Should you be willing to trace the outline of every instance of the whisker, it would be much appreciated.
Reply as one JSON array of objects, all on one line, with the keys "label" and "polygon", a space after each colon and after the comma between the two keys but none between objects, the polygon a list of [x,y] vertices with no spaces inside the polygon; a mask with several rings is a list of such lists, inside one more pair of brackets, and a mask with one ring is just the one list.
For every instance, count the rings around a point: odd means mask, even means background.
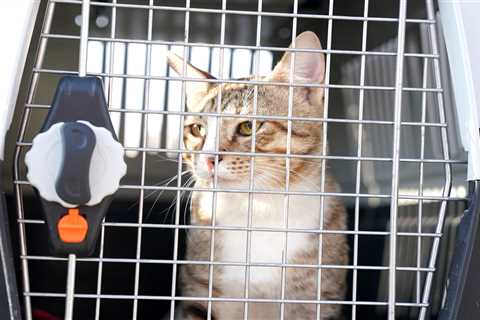
[{"label": "whisker", "polygon": [[[147,195],[144,198],[144,200],[149,198],[156,193],[159,192],[155,199],[153,204],[151,208],[149,210],[145,217],[145,219],[149,219],[149,218],[155,207],[155,206],[160,198],[166,190],[165,189],[163,190],[156,190],[151,192]],[[177,180],[179,175],[176,175],[172,177],[164,180],[159,183],[155,184],[155,186],[161,185],[165,182],[165,186],[167,186],[174,181]],[[180,173],[180,177],[188,173],[191,173],[191,170],[185,170]],[[138,202],[138,201],[134,204],[135,206]]]},{"label": "whisker", "polygon": [[[152,186],[157,186],[161,185],[165,183],[165,186],[167,186],[173,181],[178,178],[178,175],[175,175],[175,176],[167,178],[157,183]],[[144,200],[149,198],[152,195],[159,191],[160,190],[155,190],[144,196]],[[190,173],[193,171],[189,170],[185,170],[180,173],[180,176],[182,176],[186,174],[186,173]],[[137,201],[136,203],[131,206],[134,206],[139,203]],[[130,206],[129,210],[131,208]]]},{"label": "whisker", "polygon": [[[163,222],[164,225],[170,215],[170,212],[172,208],[176,205],[179,200],[181,204],[181,200],[184,194],[188,192],[190,192],[186,190],[182,190],[184,191],[181,191],[179,196],[174,198],[172,202],[168,208],[161,211],[163,212],[160,213],[166,212]],[[189,186],[189,185],[193,180],[194,182],[194,177],[192,176],[187,179],[187,181],[181,186]],[[174,217],[172,214],[172,222],[173,224],[173,219]]]},{"label": "whisker", "polygon": [[[261,165],[256,165],[256,167],[263,168],[264,172],[269,170],[275,172],[280,173],[285,176],[286,174],[286,168],[282,166],[273,164],[268,165],[263,165],[259,164]],[[319,187],[318,183],[313,182],[311,178],[309,178],[304,175],[297,172],[292,169],[290,169],[290,174],[295,175],[301,178],[302,179],[302,183],[305,183],[309,185],[315,189],[313,190],[317,190]]]},{"label": "whisker", "polygon": [[[190,192],[187,199],[184,210],[183,219],[184,217],[184,224],[187,224],[187,210],[189,209],[192,197],[193,192]],[[188,230],[185,230],[186,240],[188,241],[189,237],[188,239],[189,235]],[[193,179],[187,186],[189,186],[195,182]]]}]

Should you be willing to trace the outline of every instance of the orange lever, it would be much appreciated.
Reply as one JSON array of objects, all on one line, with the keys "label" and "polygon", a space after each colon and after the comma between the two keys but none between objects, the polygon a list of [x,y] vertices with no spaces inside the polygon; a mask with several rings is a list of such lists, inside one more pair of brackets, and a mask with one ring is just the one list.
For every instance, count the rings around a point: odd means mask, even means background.
[{"label": "orange lever", "polygon": [[58,233],[61,240],[66,243],[78,243],[82,242],[85,238],[88,230],[88,224],[86,220],[79,212],[79,208],[73,208],[68,210],[67,214],[60,219],[57,225]]}]

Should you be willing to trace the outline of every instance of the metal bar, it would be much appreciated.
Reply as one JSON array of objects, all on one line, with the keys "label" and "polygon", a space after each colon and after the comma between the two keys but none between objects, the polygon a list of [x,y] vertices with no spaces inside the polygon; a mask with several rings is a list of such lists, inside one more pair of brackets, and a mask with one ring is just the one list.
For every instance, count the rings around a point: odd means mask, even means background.
[{"label": "metal bar", "polygon": [[[321,49],[299,48],[281,47],[241,45],[228,44],[197,43],[176,41],[154,40],[148,40],[124,38],[116,38],[112,36],[110,38],[93,36],[88,38],[88,40],[93,41],[110,42],[147,44],[160,45],[174,45],[192,47],[220,48],[237,49],[247,49],[256,51],[263,50],[278,52],[290,52],[294,51],[299,52],[320,52],[326,54],[349,55],[382,56],[390,56],[395,57],[397,52],[379,51],[355,50],[331,49]],[[41,34],[41,37],[68,40],[79,40],[81,36],[65,34]],[[438,55],[426,53],[412,53],[404,53],[404,57],[413,57],[422,58],[439,59]]]},{"label": "metal bar", "polygon": [[[421,196],[423,195],[424,183],[424,162],[419,162],[419,186],[418,195]],[[423,207],[423,201],[419,199],[418,204],[417,220],[418,218],[417,232],[422,234]],[[425,153],[425,127],[421,127],[420,159],[424,159]],[[418,236],[417,241],[417,267],[421,266],[422,250],[422,238]],[[416,279],[416,302],[419,303],[420,302],[421,290],[420,291],[421,274],[417,272]],[[422,93],[422,102],[421,121],[425,123],[426,117],[426,110],[427,104],[426,95]],[[422,82],[423,86],[427,86],[428,76],[428,60],[424,59],[423,76]]]},{"label": "metal bar", "polygon": [[[445,180],[443,192],[443,197],[446,198],[441,204],[438,216],[437,225],[435,231],[437,232],[441,232],[445,221],[447,201],[449,197],[452,185],[452,174],[450,164],[445,163]],[[430,268],[435,266],[440,243],[440,239],[434,239],[431,250],[428,265]],[[428,302],[433,279],[433,272],[427,274],[425,281],[422,302]],[[446,128],[442,128],[441,132],[443,155],[444,160],[449,160],[449,143]],[[429,27],[429,33],[433,52],[438,52],[438,43],[435,23]],[[445,119],[445,108],[442,94],[438,93],[437,96],[439,119],[444,122]],[[441,87],[440,68],[438,60],[434,64],[434,82],[437,87]],[[426,0],[427,14],[428,17],[435,17],[434,6],[432,0]],[[426,318],[427,306],[420,309],[419,319],[422,320]]]},{"label": "metal bar", "polygon": [[[148,76],[124,74],[110,74],[94,72],[90,72],[89,75],[103,77],[113,77],[122,78],[143,79],[163,80],[182,81],[202,82],[213,83],[221,83],[244,84],[259,85],[282,86],[287,86],[313,88],[323,88],[346,89],[354,89],[395,91],[396,90],[394,86],[367,86],[351,85],[333,84],[325,85],[327,84],[295,83],[277,82],[253,80],[223,79],[206,79],[183,77],[157,76]],[[73,75],[78,75],[78,71],[72,71],[38,68],[34,68],[33,73],[41,73]],[[443,92],[443,88],[427,88],[403,87],[401,91],[410,92]]]},{"label": "metal bar", "polygon": [[[286,157],[285,160],[285,189],[283,220],[283,227],[288,230],[289,212],[289,203],[290,199],[289,195],[290,181],[290,158]],[[292,124],[291,118],[293,114],[293,86],[288,86],[288,108],[287,113],[288,117],[287,124],[286,154],[291,155]],[[295,51],[291,51],[291,55],[289,69],[289,74],[288,83],[293,85],[295,78],[294,72],[295,64]],[[288,260],[288,231],[286,231],[283,238],[282,263],[286,264]],[[286,267],[281,267],[281,291],[280,295],[282,300],[285,299],[286,289]],[[297,24],[297,18],[294,16],[292,20],[291,39],[292,37],[291,46],[292,48],[296,48]],[[285,303],[280,303],[280,320],[285,319]],[[298,11],[298,0],[294,0],[293,9],[295,15]]]},{"label": "metal bar", "polygon": [[[186,187],[155,186],[154,186],[144,186],[143,189],[148,190],[192,191],[211,192],[240,193],[246,193],[250,192],[259,194],[298,195],[324,196],[345,197],[357,197],[384,198],[386,199],[391,198],[391,195],[385,194],[368,194],[362,193],[358,194],[354,193],[328,192],[297,191],[289,191],[288,193],[284,191],[262,190],[257,190],[249,191],[248,189],[218,188],[208,188]],[[435,196],[423,196],[399,194],[398,199],[420,200],[418,199],[426,200],[447,201],[445,200],[456,201],[465,201],[470,199],[463,197]],[[120,185],[118,189],[125,189],[138,190],[143,188],[137,185]],[[22,180],[15,180],[13,184],[22,185],[31,185],[28,181]]]},{"label": "metal bar", "polygon": [[395,101],[393,150],[392,177],[390,217],[389,263],[390,267],[388,281],[389,288],[388,289],[388,320],[395,320],[396,284],[396,267],[397,263],[396,259],[397,249],[397,220],[398,214],[399,186],[400,142],[401,132],[402,100],[403,74],[403,68],[405,44],[406,14],[407,12],[407,0],[401,0],[399,6],[399,16],[397,50],[398,52],[396,65],[395,90]]},{"label": "metal bar", "polygon": [[[314,300],[286,299],[282,300],[278,299],[270,299],[252,298],[247,301],[258,303],[277,303],[300,304],[325,304],[348,305],[357,304],[355,305],[384,306],[388,305],[388,302],[358,301],[354,303],[352,301],[320,300]],[[248,300],[244,298],[232,298],[214,297],[210,298],[206,297],[190,297],[177,296],[173,297],[169,296],[157,296],[141,295],[137,297],[140,300],[164,300],[168,301],[172,300],[179,301],[192,301],[199,302],[197,301],[214,302],[245,302]],[[52,297],[59,298],[66,297],[64,293],[31,292],[26,292],[23,294],[32,297]],[[117,294],[104,294],[99,297],[105,299],[126,299],[130,300],[134,296]],[[427,304],[403,303],[398,302],[395,306],[402,307],[424,307],[428,306]],[[75,294],[75,298],[86,299],[93,299],[99,296],[95,294]]]},{"label": "metal bar", "polygon": [[79,60],[78,75],[82,77],[87,75],[87,65],[88,43],[89,26],[90,10],[90,0],[82,0],[82,21],[80,39]]},{"label": "metal bar", "polygon": [[[42,31],[45,33],[49,33],[51,28],[55,7],[55,3],[49,2],[47,5]],[[48,39],[40,39],[35,63],[35,67],[40,68],[43,66]],[[23,199],[21,186],[15,184],[15,194],[17,209],[17,217],[22,220],[24,216]],[[27,98],[27,103],[32,103],[37,89],[39,78],[39,74],[32,74],[30,85]],[[26,231],[23,224],[19,224],[20,252],[23,256],[27,254],[27,242]],[[30,289],[30,284],[28,263],[25,261],[21,261],[22,274],[22,278],[24,290],[28,292]],[[18,135],[19,139],[24,139],[26,131],[28,119],[29,119],[31,110],[25,109],[21,118],[21,124]],[[16,147],[14,157],[14,179],[18,179],[20,176],[20,168],[21,148]],[[24,295],[24,300],[25,316],[27,320],[32,320],[32,310],[30,297]]]},{"label": "metal bar", "polygon": [[[90,6],[90,0],[83,0],[82,5],[82,19],[80,43],[79,58],[78,75],[82,77],[86,76],[87,70],[88,39],[89,28]],[[73,318],[74,295],[75,289],[75,281],[76,259],[76,254],[69,254],[68,259],[68,263],[67,282],[66,286],[67,290],[65,306],[65,320],[72,320]]]},{"label": "metal bar", "polygon": [[[251,119],[268,120],[286,120],[301,121],[324,122],[328,122],[352,124],[392,125],[395,122],[391,121],[375,120],[365,120],[336,118],[310,117],[293,116],[289,118],[286,116],[265,115],[233,114],[220,114],[209,112],[170,111],[164,110],[140,110],[126,107],[130,109],[116,108],[110,108],[108,112],[131,113],[139,113],[172,115],[191,116],[204,116],[208,117],[231,118]],[[401,122],[402,126],[440,127],[447,127],[447,123],[417,122]],[[50,105],[38,104],[25,104],[26,108],[37,109],[49,109]]]},{"label": "metal bar", "polygon": [[[97,263],[97,262],[120,263],[125,263],[134,264],[138,263],[151,264],[167,264],[190,265],[236,266],[247,267],[245,266],[256,267],[264,267],[268,268],[275,267],[295,268],[328,269],[362,270],[376,270],[381,271],[390,269],[388,266],[377,266],[359,265],[355,266],[347,265],[310,264],[274,263],[250,263],[250,264],[239,262],[210,261],[188,260],[151,259],[107,258],[77,258],[77,261]],[[21,259],[37,261],[64,261],[68,258],[63,258],[51,256],[34,256],[30,255],[25,257],[21,256]],[[436,269],[428,268],[404,267],[397,267],[395,270],[411,272],[432,272]]]},{"label": "metal bar", "polygon": [[[109,59],[108,71],[104,73],[108,74],[113,72],[114,68],[114,54],[116,42],[111,41],[107,42],[110,44]],[[111,18],[110,39],[115,38],[117,13],[116,6],[112,8]],[[108,90],[107,94],[108,100],[108,107],[110,108],[111,106],[113,90],[113,78],[109,76],[108,81]],[[93,39],[89,36],[89,40],[94,41],[99,41]],[[118,0],[112,0],[113,3],[116,4]]]},{"label": "metal bar", "polygon": [[[177,199],[175,207],[175,226],[179,225],[180,221],[181,190],[179,188],[176,193],[176,197]],[[178,272],[177,265],[173,265],[172,272],[172,279],[171,296],[176,297],[177,275]],[[176,155],[178,156],[177,176],[177,187],[182,187],[182,180],[181,176],[183,161],[181,154]],[[184,37],[184,41],[188,43],[189,37],[189,32],[190,16],[189,11],[185,11]],[[178,256],[179,228],[174,228],[174,239],[173,256],[176,260]],[[184,129],[183,131],[184,117],[180,116],[178,148],[182,149]],[[181,95],[181,111],[184,111],[186,102],[186,82],[182,80]],[[184,47],[182,72],[183,72],[182,76],[185,76],[187,71],[188,48]],[[175,300],[172,298],[170,305],[170,320],[174,320],[175,314]],[[186,8],[190,8],[190,0],[186,0],[185,3]]]},{"label": "metal bar", "polygon": [[[354,230],[359,231],[360,213],[360,198],[356,197],[355,199],[354,216]],[[357,157],[361,157],[362,153],[363,139],[363,124],[360,122],[357,133],[358,138],[357,139],[358,143],[357,148]],[[357,160],[356,175],[355,192],[359,194],[361,185],[361,178],[362,162]],[[358,275],[357,270],[353,270],[352,281],[352,300],[357,301],[357,287]],[[367,41],[368,21],[364,21],[362,28],[362,51],[366,51]],[[359,112],[358,117],[359,121],[363,121],[364,103],[364,90],[360,90],[359,95]],[[358,253],[359,249],[358,242],[358,234],[354,234],[353,263],[354,266],[358,265]],[[360,85],[365,85],[365,72],[366,56],[361,56]],[[369,0],[365,0],[364,5],[364,11],[363,16],[368,18],[369,6]],[[357,318],[357,308],[353,304],[352,309],[351,319],[354,320]]]},{"label": "metal bar", "polygon": [[[216,226],[217,204],[217,192],[213,190],[212,201],[212,212],[211,225]],[[209,266],[208,287],[208,297],[211,298],[213,294],[213,289],[214,271],[213,266]],[[219,151],[220,135],[220,128],[221,122],[219,118],[215,118],[215,122],[216,126],[215,130],[216,134],[215,139],[215,151]],[[212,229],[211,233],[209,258],[210,262],[214,262],[215,238],[215,229]],[[223,45],[225,41],[225,30],[226,16],[222,13],[221,17],[220,36],[220,41]],[[224,48],[220,48],[219,59],[219,74],[222,78],[224,74]],[[217,114],[221,113],[222,87],[220,83],[217,93],[216,110]],[[211,301],[208,301],[207,306],[207,320],[212,320],[212,306]],[[218,184],[218,170],[214,170],[213,185],[216,190]],[[218,168],[219,156],[217,153],[215,156],[215,168]],[[222,0],[222,10],[226,9],[227,2],[226,0]],[[231,62],[233,59],[233,55],[230,60]],[[232,68],[230,68],[231,73]]]},{"label": "metal bar", "polygon": [[[334,230],[322,230],[295,228],[285,228],[249,227],[226,226],[228,225],[214,226],[192,225],[184,225],[154,224],[143,223],[141,226],[144,228],[171,229],[176,228],[182,229],[221,230],[250,231],[277,232],[282,232],[290,231],[291,233],[326,234],[365,235],[369,235],[373,236],[378,235],[389,235],[389,231],[362,231]],[[397,232],[397,236],[412,237],[441,237],[443,233],[428,233],[406,232]],[[135,223],[105,222],[105,226],[125,228],[137,228],[140,224]],[[45,224],[44,220],[24,219],[16,222],[27,224]]]},{"label": "metal bar", "polygon": [[[215,9],[184,7],[160,6],[129,4],[117,3],[115,6],[119,8],[128,8],[162,10],[169,11],[192,12],[207,13],[222,14],[243,15],[258,16],[258,15],[274,17],[297,18],[324,19],[338,20],[361,21],[368,20],[366,21],[389,22],[397,23],[401,19],[382,17],[370,17],[366,18],[359,16],[351,16],[328,14],[330,15],[314,14],[286,13],[261,11],[263,12],[240,10]],[[435,19],[405,19],[405,23],[414,23],[435,24]],[[113,3],[92,1],[92,6],[99,6],[112,7]],[[80,0],[51,0],[58,3],[81,4]]]},{"label": "metal bar", "polygon": [[[324,90],[324,96],[323,117],[327,118],[329,113],[330,93],[328,86],[330,82],[331,58],[331,54],[326,54],[326,62],[324,79],[324,83],[326,86]],[[328,150],[327,144],[328,126],[328,122],[323,124],[322,131],[322,146],[321,155],[326,157]],[[324,230],[325,199],[322,195],[320,198],[319,227],[320,230]],[[321,171],[320,192],[325,192],[326,170],[326,163],[325,159],[321,159]],[[333,20],[329,18],[327,28],[327,50],[330,50],[332,46],[332,42]],[[321,300],[322,290],[322,270],[320,267],[317,272],[317,290],[316,295],[318,300]],[[319,234],[318,245],[318,256],[317,260],[318,264],[322,264],[323,254],[323,234]],[[333,16],[334,4],[334,0],[329,0],[329,16]],[[321,306],[319,303],[316,307],[316,319],[321,320]]]},{"label": "metal bar", "polygon": [[[105,219],[104,219],[101,226],[100,236],[100,240],[99,259],[98,263],[97,282],[97,286],[96,291],[97,295],[100,295],[102,291],[103,267],[104,248],[105,238],[105,224],[104,226]],[[97,298],[95,304],[95,320],[99,320],[100,318],[100,310],[101,302],[100,298]]]},{"label": "metal bar", "polygon": [[[100,236],[100,242],[99,257],[103,258],[104,253],[105,235],[105,218],[104,218],[101,225]],[[103,264],[100,260],[98,265],[97,280],[97,294],[101,294],[102,289],[103,269]],[[107,74],[113,72],[114,68],[114,53],[116,44],[111,42],[110,41],[109,61],[108,70]],[[111,20],[110,37],[115,38],[117,12],[116,7],[112,7]],[[107,94],[108,99],[107,101],[109,107],[112,103],[113,95],[113,78],[109,77],[108,79]],[[95,302],[95,320],[100,320],[101,299],[99,297]],[[112,0],[113,4],[117,4],[117,0]]]},{"label": "metal bar", "polygon": [[65,320],[73,319],[73,312],[74,300],[75,288],[76,262],[76,258],[75,254],[69,254],[68,260],[67,282],[65,300],[66,298],[65,309]]},{"label": "metal bar", "polygon": [[[251,231],[246,231],[246,254],[245,281],[244,296],[247,300],[249,297],[250,275],[251,253]],[[247,228],[250,228],[252,223],[253,199],[253,193],[248,193],[247,222]],[[254,190],[254,178],[255,158],[250,156],[249,185],[249,190]],[[258,76],[259,65],[260,61],[260,53],[257,49],[253,54],[253,74],[255,78]],[[250,150],[253,154],[256,150],[256,132],[257,124],[256,119],[252,119],[252,128],[254,128],[252,132],[252,138],[250,148]],[[257,15],[256,38],[255,46],[260,46],[261,40],[261,21],[262,15]],[[258,86],[254,86],[253,97],[253,115],[257,115],[258,91]],[[248,301],[244,305],[244,320],[248,320]],[[257,11],[262,12],[263,0],[257,0]]]},{"label": "metal bar", "polygon": [[[144,203],[144,189],[140,189],[139,197],[138,220],[136,252],[136,258],[140,260],[142,244],[142,230]],[[150,106],[150,80],[146,80],[143,85],[144,86],[143,101],[144,101],[143,108],[145,110],[149,110]],[[151,71],[152,49],[152,45],[147,45],[146,50],[146,55],[145,74],[150,75]],[[147,131],[146,114],[142,113],[141,123],[142,125],[142,140],[141,144],[143,148],[147,146]],[[140,264],[139,262],[135,264],[134,287],[134,295],[137,296],[139,291],[140,268]],[[146,153],[141,153],[141,170],[140,185],[145,186],[146,166]],[[149,9],[148,16],[147,37],[148,41],[152,39],[153,29],[153,10]],[[134,299],[133,304],[132,319],[137,319],[138,305],[138,299]],[[149,4],[153,6],[153,0],[149,0]]]},{"label": "metal bar", "polygon": [[[203,151],[193,150],[177,149],[155,148],[131,147],[124,147],[124,150],[128,151],[151,152],[165,152],[187,154],[201,154],[224,155],[234,155],[254,157],[290,158],[310,160],[342,160],[361,161],[384,162],[392,162],[394,158],[374,157],[341,156],[340,156],[297,154],[292,154],[288,155],[284,154],[275,154],[256,152],[254,153],[250,152],[212,151]],[[464,160],[455,160],[433,159],[426,159],[404,158],[399,160],[400,162],[415,163],[439,163],[443,164],[445,163],[461,165],[465,165],[468,163]],[[17,142],[17,146],[22,147],[29,147],[33,144],[29,142]]]}]

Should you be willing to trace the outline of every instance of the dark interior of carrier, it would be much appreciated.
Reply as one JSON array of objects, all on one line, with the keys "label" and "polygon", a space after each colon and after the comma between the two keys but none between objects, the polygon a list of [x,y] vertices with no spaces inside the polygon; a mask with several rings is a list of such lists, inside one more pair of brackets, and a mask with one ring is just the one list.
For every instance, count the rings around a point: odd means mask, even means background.
[{"label": "dark interior of carrier", "polygon": [[[433,284],[429,316],[433,319],[439,310],[458,217],[464,209],[465,202],[448,203],[446,222]],[[37,291],[65,291],[66,268],[64,263],[29,260],[31,289]],[[373,231],[386,231],[389,227],[390,204],[388,199],[360,198],[358,230]],[[139,295],[169,296],[171,288],[171,264],[141,264]],[[132,294],[134,282],[134,264],[103,262],[102,292],[106,294]],[[356,301],[386,301],[388,294],[388,270],[364,270],[358,269]],[[173,250],[173,228],[143,228],[141,259],[171,259]],[[135,258],[138,229],[110,227],[105,234],[104,257]],[[358,266],[388,266],[388,235],[359,235],[358,240]],[[115,38],[146,40],[147,9],[118,8]],[[185,12],[154,10],[153,40],[184,41]],[[225,44],[254,46],[257,24],[256,15],[234,15],[226,14]],[[44,68],[75,70],[78,64],[78,41],[49,39]],[[362,43],[362,21],[334,19],[332,23],[332,49],[360,51]],[[189,42],[220,43],[220,14],[191,12]],[[261,46],[287,47],[291,41],[292,19],[288,17],[263,16],[262,20]],[[357,148],[356,133],[358,124],[333,123],[328,126],[330,155],[355,156]],[[389,193],[391,186],[391,162],[368,162],[363,167],[361,191],[365,193]],[[367,51],[396,51],[397,24],[393,18],[391,22],[368,21]],[[366,124],[364,128],[364,156],[391,157],[392,127]],[[393,91],[365,90],[364,119],[393,121]],[[395,55],[366,56],[366,85],[394,85]],[[120,190],[116,195],[106,220],[114,222],[138,222],[138,190]],[[176,196],[176,192],[165,192],[158,200],[155,193],[144,202],[143,223],[168,224],[173,222],[174,210],[169,208]],[[332,54],[330,83],[358,84],[360,54]],[[358,115],[358,89],[330,89],[329,117],[357,119]],[[150,185],[158,183],[175,173],[178,167],[168,155],[151,152],[146,157],[146,179]],[[51,33],[78,35],[80,28],[75,23],[75,17],[80,14],[80,5],[60,3],[55,8]],[[96,292],[98,264],[93,262],[77,262],[76,293]],[[355,192],[355,161],[329,160],[328,164],[335,173],[343,192]],[[132,301],[128,299],[104,299],[101,303],[101,319],[127,319],[132,317]],[[429,52],[425,25],[407,22],[406,52]],[[45,225],[28,225],[29,255],[49,256]],[[416,272],[397,272],[397,301],[414,301],[416,293],[415,282]],[[139,300],[138,319],[157,319],[169,310],[170,300]],[[401,157],[419,158],[418,140],[420,132],[418,127],[402,127]],[[298,18],[297,33],[310,29],[318,34],[325,49],[327,44],[328,18]],[[398,0],[371,0],[369,6],[369,17],[398,18]],[[401,266],[414,266],[417,247],[415,238],[399,237],[398,258]],[[416,214],[418,202],[402,204],[399,210],[399,231],[413,231],[417,229]],[[60,75],[42,75],[35,103],[49,105]],[[332,14],[340,16],[364,16],[364,1],[335,0]],[[421,58],[405,57],[405,86],[421,87]],[[419,92],[406,92],[402,121],[420,121]],[[400,188],[418,188],[418,163],[402,163],[400,169]],[[299,0],[297,12],[315,15],[329,15],[329,0]],[[110,26],[99,28],[94,21],[100,15],[111,16],[111,7],[91,7],[90,37],[110,37]],[[63,315],[64,299],[32,297],[32,306],[59,316]],[[427,128],[426,158],[440,158],[440,143],[438,128]],[[75,299],[75,319],[94,319],[95,299]],[[434,230],[439,203],[424,202],[422,232]],[[385,319],[387,307],[357,305],[357,319]],[[127,157],[129,171],[122,183],[139,185],[141,157]],[[425,164],[425,185],[434,187],[442,184],[441,164]],[[293,0],[264,0],[262,11],[292,13]],[[27,218],[41,218],[38,202],[31,191],[25,189],[24,208]],[[408,1],[408,19],[426,19],[426,9],[423,1]],[[33,110],[27,136],[32,137],[38,130],[46,114],[47,110]],[[227,9],[257,11],[258,1],[227,0]],[[222,2],[217,0],[191,0],[190,7],[221,9]],[[413,319],[417,317],[419,308],[398,307],[398,319]],[[462,153],[454,127],[449,127],[451,153]],[[433,96],[428,102],[427,121],[437,122],[436,102]],[[354,229],[355,199],[346,199],[349,212],[349,231]],[[184,7],[185,1],[155,1],[155,5]],[[10,131],[6,151],[14,150],[16,127]],[[427,238],[421,244],[425,247],[422,265],[426,264],[431,239]],[[188,194],[182,197],[182,224],[188,215],[185,205]],[[446,106],[449,125],[454,122],[447,95]],[[7,195],[10,209],[16,206],[11,189]],[[148,1],[122,0],[118,3],[148,4]],[[120,140],[129,133],[121,125],[119,131]],[[183,253],[185,234],[181,232],[179,247]],[[273,50],[273,62],[277,62],[282,53]],[[444,87],[449,87],[447,72],[443,69]],[[349,275],[350,291],[345,300],[351,300],[352,271]],[[351,307],[345,305],[344,314],[350,319]],[[18,237],[18,227],[12,221],[12,232]],[[31,50],[28,63],[32,64],[35,51]],[[351,251],[353,257],[353,237],[349,237]],[[37,23],[36,37],[40,29],[41,23]],[[158,134],[164,136],[169,133],[164,130]],[[55,274],[54,280],[44,275]]]}]

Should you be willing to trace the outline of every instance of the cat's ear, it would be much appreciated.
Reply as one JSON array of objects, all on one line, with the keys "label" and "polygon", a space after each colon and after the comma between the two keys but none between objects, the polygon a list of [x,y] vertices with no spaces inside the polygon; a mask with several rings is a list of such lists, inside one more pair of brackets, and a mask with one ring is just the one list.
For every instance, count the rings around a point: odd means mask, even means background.
[{"label": "cat's ear", "polygon": [[[185,74],[183,71],[184,61],[181,57],[169,51],[167,53],[167,60],[170,67],[180,76],[184,76],[188,78],[209,79],[213,79],[215,78],[208,73],[199,69],[188,63],[185,64],[186,68]],[[200,106],[199,104],[203,97],[207,94],[210,87],[210,82],[192,81],[186,81],[186,99],[187,107],[189,111],[198,112]]]},{"label": "cat's ear", "polygon": [[[323,53],[319,52],[306,52],[297,51],[294,58],[293,83],[324,83],[325,65],[325,59]],[[286,52],[280,61],[268,77],[269,80],[278,81],[289,81],[290,77],[290,66],[292,54],[291,52]],[[321,49],[321,44],[318,37],[312,31],[306,31],[297,36],[295,43],[295,49]],[[289,48],[293,48],[291,44]]]}]

